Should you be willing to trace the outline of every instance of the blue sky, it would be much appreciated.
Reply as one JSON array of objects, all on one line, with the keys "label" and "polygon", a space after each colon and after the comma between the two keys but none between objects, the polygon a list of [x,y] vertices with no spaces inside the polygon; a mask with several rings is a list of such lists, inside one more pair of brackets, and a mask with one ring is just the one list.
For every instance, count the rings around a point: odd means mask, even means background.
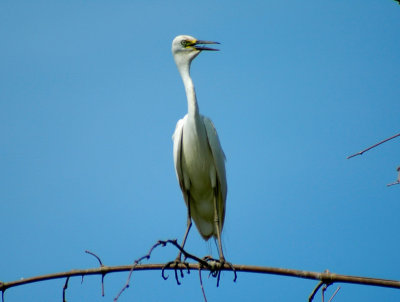
[{"label": "blue sky", "polygon": [[[0,255],[0,280],[9,281],[41,274],[98,266],[96,260],[83,252],[88,249],[98,254],[106,265],[128,264],[145,253],[159,239],[182,238],[186,224],[186,212],[173,167],[171,138],[176,122],[186,113],[187,107],[183,86],[170,51],[172,39],[179,34],[189,34],[198,38],[222,42],[220,52],[202,53],[191,65],[201,113],[213,119],[227,158],[228,197],[223,239],[226,258],[233,263],[292,268],[400,280],[399,266],[400,186],[385,187],[396,178],[396,167],[400,165],[398,138],[349,161],[347,156],[399,132],[400,94],[400,7],[394,0],[364,1],[207,1],[195,2],[171,1],[86,1],[2,1],[0,5],[1,66],[0,71],[0,227],[2,231]],[[240,274],[234,284],[231,273],[225,272],[219,288],[203,273],[204,285],[209,301],[254,300],[287,301],[306,300],[317,282],[268,275]],[[202,301],[197,272],[185,277],[180,287],[172,279],[164,281],[158,272],[138,272],[120,301]],[[127,274],[106,275],[106,298],[100,298],[100,277],[74,278],[66,294],[69,301],[112,301],[126,280]],[[64,279],[7,290],[6,301],[53,301],[61,298]],[[333,301],[399,301],[400,290],[341,284],[341,290]],[[187,250],[200,256],[218,253],[214,244],[205,243],[193,227],[187,245]],[[150,262],[166,262],[175,258],[177,250],[165,248],[155,252]],[[328,291],[329,296],[337,287],[333,286]]]}]

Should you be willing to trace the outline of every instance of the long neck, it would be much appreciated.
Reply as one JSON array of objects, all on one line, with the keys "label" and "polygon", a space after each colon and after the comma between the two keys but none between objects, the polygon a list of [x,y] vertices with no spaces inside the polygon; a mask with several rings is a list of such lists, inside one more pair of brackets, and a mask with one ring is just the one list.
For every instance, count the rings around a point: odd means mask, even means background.
[{"label": "long neck", "polygon": [[179,66],[178,67],[180,73],[183,81],[186,93],[188,105],[188,115],[191,117],[195,117],[199,115],[199,110],[197,102],[195,90],[193,82],[190,76],[190,63],[186,63],[188,64],[183,64]]}]

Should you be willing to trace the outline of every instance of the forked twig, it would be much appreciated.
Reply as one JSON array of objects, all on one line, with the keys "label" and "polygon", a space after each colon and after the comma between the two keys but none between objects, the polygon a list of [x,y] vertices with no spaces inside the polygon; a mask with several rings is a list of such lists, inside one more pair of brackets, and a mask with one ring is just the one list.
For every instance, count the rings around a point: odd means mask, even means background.
[{"label": "forked twig", "polygon": [[325,300],[325,292],[330,285],[331,284],[325,284],[322,288],[321,292],[322,296],[322,302],[326,301]]},{"label": "forked twig", "polygon": [[399,136],[400,136],[400,133],[393,135],[393,136],[383,140],[363,150],[347,157],[347,159],[349,159],[356,156],[361,155],[365,152],[366,152],[382,144]]},{"label": "forked twig", "polygon": [[[310,295],[308,301],[311,302],[314,298],[319,289],[322,287],[321,293],[322,295],[322,302],[324,302],[325,298],[324,296],[327,289],[333,282],[326,283],[326,281],[320,281],[314,289]],[[329,302],[333,301],[332,300],[340,289],[340,286],[338,286],[338,287],[335,291],[331,297],[328,301]],[[329,271],[328,272],[329,274]]]},{"label": "forked twig", "polygon": [[315,295],[321,287],[323,284],[324,286],[324,281],[320,281],[314,289],[310,295],[308,301],[311,302],[313,300]]},{"label": "forked twig", "polygon": [[[322,295],[322,302],[324,302],[324,296],[325,292],[327,289],[332,283],[327,283],[324,281],[320,281],[314,289],[310,295],[308,301],[311,302],[314,298],[319,289],[322,287],[321,293]],[[331,297],[328,301],[329,302],[331,302],[334,297],[340,289],[340,286],[338,286],[338,287],[335,291]]]},{"label": "forked twig", "polygon": [[142,260],[147,259],[147,261],[150,257],[153,250],[157,247],[161,245],[165,247],[166,243],[160,240],[159,240],[152,246],[147,254],[135,260],[129,272],[127,280],[125,284],[117,295],[114,299],[114,302],[116,302],[119,298],[122,293],[129,287],[130,279],[131,281],[132,274],[137,265],[139,265],[140,264]]},{"label": "forked twig", "polygon": [[[329,286],[333,283],[333,281],[326,278],[321,278],[321,280],[314,289],[310,295],[308,301],[311,302],[314,298],[319,289],[322,287],[321,294],[322,292],[322,302],[324,302],[324,293]],[[329,270],[325,270],[324,273],[325,274],[330,274]]]}]

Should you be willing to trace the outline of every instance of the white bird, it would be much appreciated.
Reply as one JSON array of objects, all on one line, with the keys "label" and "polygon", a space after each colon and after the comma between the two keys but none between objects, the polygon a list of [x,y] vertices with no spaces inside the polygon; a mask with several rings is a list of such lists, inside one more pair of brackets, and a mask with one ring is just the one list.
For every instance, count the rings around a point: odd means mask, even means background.
[{"label": "white bird", "polygon": [[[178,121],[173,136],[173,154],[176,173],[188,212],[187,227],[182,244],[182,248],[184,247],[193,219],[199,232],[205,241],[214,236],[218,241],[220,262],[225,262],[221,241],[221,234],[224,222],[227,191],[227,185],[225,167],[225,157],[215,128],[210,119],[200,114],[193,83],[190,74],[190,66],[193,59],[202,51],[216,51],[217,49],[201,46],[205,44],[219,44],[218,42],[202,41],[186,35],[179,35],[172,41],[172,53],[183,82],[187,96],[188,112],[183,118]],[[176,259],[180,262],[181,252]]]}]

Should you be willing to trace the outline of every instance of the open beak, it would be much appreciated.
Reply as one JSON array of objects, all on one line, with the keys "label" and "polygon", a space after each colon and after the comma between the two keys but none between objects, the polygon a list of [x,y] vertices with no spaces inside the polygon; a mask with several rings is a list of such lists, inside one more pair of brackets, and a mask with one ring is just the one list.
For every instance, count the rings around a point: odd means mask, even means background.
[{"label": "open beak", "polygon": [[221,44],[218,42],[208,41],[200,40],[196,40],[195,45],[194,43],[194,48],[201,51],[205,50],[210,51],[217,51],[220,49],[209,48],[211,47],[204,46],[201,44]]}]

